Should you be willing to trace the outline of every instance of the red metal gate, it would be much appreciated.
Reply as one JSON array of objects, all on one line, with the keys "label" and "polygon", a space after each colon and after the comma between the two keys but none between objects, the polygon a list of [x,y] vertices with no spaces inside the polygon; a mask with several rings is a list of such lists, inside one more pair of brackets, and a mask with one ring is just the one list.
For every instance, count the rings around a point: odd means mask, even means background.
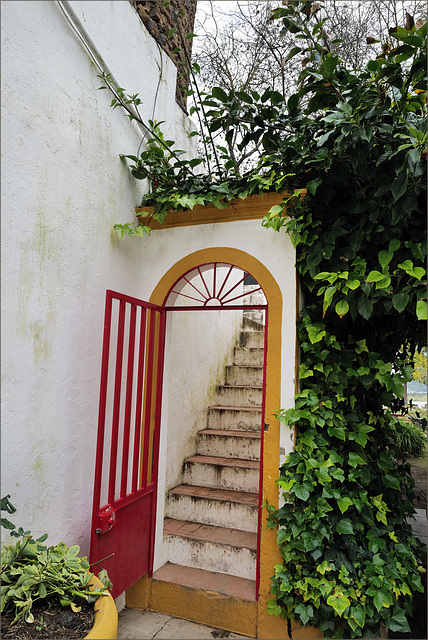
[{"label": "red metal gate", "polygon": [[95,475],[90,558],[95,574],[101,567],[107,570],[113,583],[112,596],[116,597],[147,573],[152,574],[153,562],[157,479],[166,313],[164,308],[108,290],[106,300]]}]

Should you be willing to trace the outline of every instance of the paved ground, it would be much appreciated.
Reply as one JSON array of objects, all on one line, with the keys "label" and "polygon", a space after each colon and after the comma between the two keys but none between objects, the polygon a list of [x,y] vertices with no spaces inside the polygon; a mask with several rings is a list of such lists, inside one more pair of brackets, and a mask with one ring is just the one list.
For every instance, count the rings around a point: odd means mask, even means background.
[{"label": "paved ground", "polygon": [[413,532],[423,543],[427,544],[427,511],[424,509],[420,509],[416,508],[414,516],[415,519],[409,517],[408,522],[411,524]]},{"label": "paved ground", "polygon": [[200,640],[221,638],[247,640],[251,640],[247,637],[219,629],[158,613],[133,609],[124,609],[119,613],[118,640]]}]

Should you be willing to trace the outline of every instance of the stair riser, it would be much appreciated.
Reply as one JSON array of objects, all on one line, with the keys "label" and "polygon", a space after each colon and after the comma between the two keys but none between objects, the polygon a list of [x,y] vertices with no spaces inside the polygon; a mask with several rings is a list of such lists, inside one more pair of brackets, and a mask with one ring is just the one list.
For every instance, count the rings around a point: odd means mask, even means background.
[{"label": "stair riser", "polygon": [[[259,490],[259,469],[246,469],[207,464],[202,463],[186,462],[184,468],[183,483],[189,485],[203,486],[241,491],[245,491],[257,493]],[[232,525],[226,525],[234,528],[242,528],[238,521]]]},{"label": "stair riser", "polygon": [[213,429],[217,429],[236,430],[240,429],[246,431],[261,431],[261,411],[255,411],[235,410],[231,408],[221,409],[210,407],[208,411],[208,428]]},{"label": "stair riser", "polygon": [[255,580],[256,576],[256,552],[246,548],[241,548],[208,541],[195,540],[178,536],[168,535],[164,540],[164,544],[166,548],[167,557],[170,562],[175,563],[179,560],[180,564],[185,566],[207,570],[245,578],[251,580]]},{"label": "stair riser", "polygon": [[226,385],[251,385],[262,386],[263,382],[263,367],[257,367],[235,366],[226,366]]},{"label": "stair riser", "polygon": [[263,333],[263,324],[258,321],[255,321],[247,316],[244,315],[242,325],[242,330],[245,331],[256,332]]},{"label": "stair riser", "polygon": [[202,523],[217,526],[233,528],[239,527],[241,530],[248,531],[253,533],[257,531],[257,507],[253,505],[249,505],[227,501],[212,500],[185,495],[169,494],[167,502],[165,515],[172,518]]},{"label": "stair riser", "polygon": [[206,435],[200,433],[197,442],[197,453],[201,455],[229,458],[237,458],[251,460],[260,460],[260,438],[234,437],[221,436],[217,435]]},{"label": "stair riser", "polygon": [[248,387],[242,387],[244,388],[233,386],[228,387],[226,386],[219,386],[217,392],[217,404],[224,406],[257,406],[261,407],[262,401],[262,389],[256,389]]},{"label": "stair riser", "polygon": [[263,366],[264,358],[264,348],[235,347],[234,354],[234,364],[238,365],[257,366]]},{"label": "stair riser", "polygon": [[264,332],[244,331],[240,333],[240,347],[257,348],[264,348]]}]

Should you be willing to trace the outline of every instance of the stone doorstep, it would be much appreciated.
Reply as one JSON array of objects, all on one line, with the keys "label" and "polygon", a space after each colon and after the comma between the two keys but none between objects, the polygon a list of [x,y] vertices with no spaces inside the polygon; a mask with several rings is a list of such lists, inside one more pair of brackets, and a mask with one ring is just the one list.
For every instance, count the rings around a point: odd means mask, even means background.
[{"label": "stone doorstep", "polygon": [[[258,493],[260,477],[260,473],[258,468],[247,468],[240,466],[206,464],[197,459],[197,462],[185,462],[182,484],[221,488],[239,491],[244,491]],[[228,524],[227,526],[235,527],[239,525]],[[254,462],[259,463],[256,459]]]},{"label": "stone doorstep", "polygon": [[248,406],[246,407],[239,407],[217,405],[208,407],[207,420],[207,428],[211,429],[238,430],[255,432],[259,432],[261,427],[261,420],[262,412],[261,408]]},{"label": "stone doorstep", "polygon": [[153,573],[153,580],[167,582],[188,587],[194,589],[198,589],[210,591],[215,591],[228,596],[237,597],[246,600],[256,600],[256,582],[245,578],[241,578],[220,573],[173,564],[168,562]]},{"label": "stone doorstep", "polygon": [[181,485],[169,490],[169,495],[178,495],[189,496],[193,498],[200,499],[214,500],[222,502],[232,502],[245,505],[258,507],[259,497],[257,493],[248,492],[244,491],[230,490],[192,485]]},{"label": "stone doorstep", "polygon": [[219,405],[232,407],[235,406],[256,407],[261,408],[262,404],[262,397],[263,387],[259,385],[254,385],[222,384],[217,387],[217,401]]},{"label": "stone doorstep", "polygon": [[249,365],[234,365],[226,365],[226,385],[254,385],[258,386],[263,384],[263,366]]},{"label": "stone doorstep", "polygon": [[261,440],[261,432],[238,430],[214,429],[204,429],[197,432],[202,436],[209,436],[228,437],[243,438],[256,439]]},{"label": "stone doorstep", "polygon": [[[184,462],[207,464],[225,467],[229,467],[251,469],[260,469],[260,461],[254,460],[235,458],[230,458],[218,457],[202,455],[197,455],[189,457]],[[190,485],[184,485],[187,486],[192,486]]]},{"label": "stone doorstep", "polygon": [[181,565],[253,580],[256,575],[257,533],[198,522],[166,518],[164,522],[164,542],[167,546],[169,559],[180,558]]},{"label": "stone doorstep", "polygon": [[[220,389],[233,390],[233,389],[246,390],[251,390],[262,391],[263,387],[262,385],[240,384],[233,385],[227,384],[221,384],[216,388]],[[234,365],[230,365],[228,366],[232,366]],[[239,366],[241,365],[237,365],[235,366]]]},{"label": "stone doorstep", "polygon": [[204,524],[196,522],[179,520],[171,518],[165,518],[164,523],[164,536],[171,535],[194,540],[207,541],[231,546],[239,548],[246,548],[256,552],[257,546],[257,534],[241,530]]},{"label": "stone doorstep", "polygon": [[252,348],[264,348],[264,336],[263,332],[243,331],[240,335],[239,346],[243,347]]},{"label": "stone doorstep", "polygon": [[264,362],[264,347],[248,347],[234,346],[234,364],[240,366],[255,366],[262,367]]},{"label": "stone doorstep", "polygon": [[206,433],[200,431],[197,443],[197,448],[196,455],[218,458],[249,460],[257,461],[260,460],[260,437],[251,437],[251,432],[245,432],[247,436],[234,435],[234,432],[229,431],[212,429]]},{"label": "stone doorstep", "polygon": [[220,411],[242,411],[261,412],[262,408],[259,406],[237,406],[229,405],[225,406],[221,405],[212,405],[208,408],[210,409]]}]

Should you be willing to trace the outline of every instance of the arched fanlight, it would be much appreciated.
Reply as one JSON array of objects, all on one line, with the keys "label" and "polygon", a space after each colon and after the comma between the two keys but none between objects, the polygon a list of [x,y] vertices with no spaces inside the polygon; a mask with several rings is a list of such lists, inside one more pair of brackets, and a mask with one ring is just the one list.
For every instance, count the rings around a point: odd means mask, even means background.
[{"label": "arched fanlight", "polygon": [[[250,273],[235,265],[222,262],[214,262],[195,267],[187,272],[174,284],[166,298],[165,303],[166,307],[181,306],[210,307],[223,307],[231,305],[247,306],[263,306],[267,304],[265,296],[261,287]],[[257,303],[254,302],[254,293],[257,293]]]}]

